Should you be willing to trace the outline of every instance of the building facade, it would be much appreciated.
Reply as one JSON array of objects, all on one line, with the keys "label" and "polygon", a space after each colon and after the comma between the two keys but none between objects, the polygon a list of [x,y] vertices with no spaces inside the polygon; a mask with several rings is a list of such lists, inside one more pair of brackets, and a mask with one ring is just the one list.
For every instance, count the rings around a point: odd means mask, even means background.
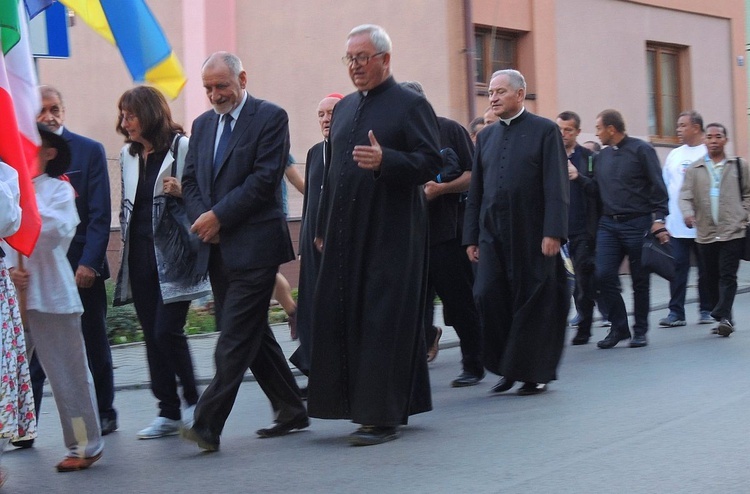
[{"label": "building facade", "polygon": [[[330,92],[350,93],[353,88],[341,60],[348,31],[357,24],[374,23],[386,28],[393,40],[392,70],[397,80],[420,80],[437,114],[466,124],[487,107],[486,86],[491,72],[500,68],[514,67],[526,74],[528,85],[527,109],[552,119],[562,110],[574,110],[582,116],[582,140],[594,139],[594,118],[604,108],[619,108],[626,120],[629,134],[652,141],[662,158],[677,144],[674,127],[678,112],[689,109],[699,110],[707,121],[722,121],[730,130],[730,153],[748,156],[748,92],[745,56],[745,0],[382,0],[378,2],[321,0],[150,0],[150,6],[184,66],[188,81],[181,95],[171,103],[175,118],[189,129],[192,119],[210,107],[201,85],[200,68],[207,55],[217,50],[229,50],[240,56],[248,73],[248,89],[253,95],[279,104],[289,112],[293,155],[302,162],[308,148],[321,139],[315,113],[318,101]],[[119,203],[119,173],[116,160],[123,140],[115,131],[117,97],[133,85],[116,49],[72,16],[70,59],[41,59],[38,63],[40,83],[57,85],[65,97],[68,127],[104,143],[111,165],[114,211]],[[301,212],[301,198],[291,191],[291,216]]]}]

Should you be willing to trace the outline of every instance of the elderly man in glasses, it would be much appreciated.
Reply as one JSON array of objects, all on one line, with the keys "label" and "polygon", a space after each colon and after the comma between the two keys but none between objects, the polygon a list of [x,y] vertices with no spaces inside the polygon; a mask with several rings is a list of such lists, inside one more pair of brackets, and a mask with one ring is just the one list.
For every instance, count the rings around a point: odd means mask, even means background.
[{"label": "elderly man in glasses", "polygon": [[431,402],[425,343],[421,327],[426,283],[427,213],[422,185],[436,176],[441,164],[438,121],[427,99],[395,82],[391,74],[391,40],[380,26],[362,25],[349,32],[344,60],[357,91],[339,101],[332,116],[328,152],[330,167],[324,183],[316,231],[316,243],[323,253],[315,301],[308,406],[311,417],[331,419],[349,419],[362,426],[349,437],[352,445],[372,445],[395,439],[410,415],[431,410]]}]

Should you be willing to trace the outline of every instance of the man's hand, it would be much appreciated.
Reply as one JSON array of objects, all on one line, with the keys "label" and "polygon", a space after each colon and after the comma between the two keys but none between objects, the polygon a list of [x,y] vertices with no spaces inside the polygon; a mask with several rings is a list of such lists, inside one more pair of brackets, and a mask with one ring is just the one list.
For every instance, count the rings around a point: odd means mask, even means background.
[{"label": "man's hand", "polygon": [[382,150],[371,129],[368,134],[370,142],[370,146],[360,145],[355,146],[352,155],[353,158],[357,163],[359,167],[365,169],[379,172],[382,160]]},{"label": "man's hand", "polygon": [[685,225],[690,228],[694,228],[696,225],[696,220],[695,216],[689,216],[684,218]]},{"label": "man's hand", "polygon": [[90,288],[94,283],[96,279],[96,272],[92,268],[83,265],[79,265],[75,273],[75,277],[76,285],[80,288]]},{"label": "man's hand", "polygon": [[467,255],[470,261],[470,262],[477,263],[479,260],[479,247],[476,245],[469,245],[466,249]]},{"label": "man's hand", "polygon": [[557,255],[560,251],[561,242],[559,238],[553,237],[544,237],[542,242],[541,247],[542,252],[545,256],[550,257]]},{"label": "man's hand", "polygon": [[220,228],[220,223],[214,212],[209,210],[200,215],[191,227],[191,232],[196,233],[201,240],[206,243],[218,243],[211,241],[218,235]]},{"label": "man's hand", "polygon": [[433,181],[430,181],[424,184],[424,191],[427,201],[431,201],[443,194],[442,193],[443,185]]},{"label": "man's hand", "polygon": [[577,179],[579,174],[577,169],[572,163],[569,159],[567,163],[569,181],[570,180],[575,180]]},{"label": "man's hand", "polygon": [[25,268],[11,268],[10,273],[11,278],[17,290],[27,290],[29,283],[29,273]]},{"label": "man's hand", "polygon": [[163,187],[164,193],[174,197],[182,198],[181,183],[174,177],[170,177],[163,178]]},{"label": "man's hand", "polygon": [[[651,231],[661,244],[669,243],[670,237],[669,232],[665,229],[665,224],[661,222],[652,223]],[[659,231],[659,233],[655,232]]]}]

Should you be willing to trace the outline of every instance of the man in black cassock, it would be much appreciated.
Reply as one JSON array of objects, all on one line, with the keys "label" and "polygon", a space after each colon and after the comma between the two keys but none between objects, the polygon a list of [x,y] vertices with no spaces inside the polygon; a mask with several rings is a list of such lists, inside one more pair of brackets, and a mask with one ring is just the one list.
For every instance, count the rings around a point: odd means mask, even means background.
[{"label": "man in black cassock", "polygon": [[366,25],[355,28],[348,36],[345,61],[357,92],[344,97],[335,107],[330,130],[330,167],[325,179],[315,243],[322,249],[321,267],[315,295],[312,356],[310,369],[308,410],[316,418],[349,419],[362,426],[350,436],[352,445],[380,444],[398,437],[400,425],[406,424],[409,416],[432,409],[422,322],[426,280],[427,215],[422,185],[437,174],[441,163],[437,118],[428,102],[419,95],[398,85],[390,74],[391,42],[386,32],[378,26]]},{"label": "man in black cassock", "polygon": [[[335,106],[343,96],[333,92],[320,101],[317,110],[319,124],[324,139],[309,149],[306,157],[302,219],[299,241],[300,265],[297,305],[297,334],[300,344],[289,360],[305,375],[309,375],[309,367],[312,331],[312,318],[314,295],[320,264],[321,253],[314,246],[315,231],[324,175],[327,164],[324,158],[329,136],[332,113]],[[300,390],[305,394],[308,389],[304,388]]]},{"label": "man in black cassock", "polygon": [[546,390],[546,383],[557,378],[556,371],[562,353],[569,302],[566,274],[559,251],[567,236],[569,189],[565,152],[559,129],[554,122],[530,113],[523,106],[527,85],[521,73],[513,69],[494,72],[489,89],[491,106],[500,121],[478,133],[466,212],[463,242],[470,260],[478,263],[474,293],[482,321],[483,337],[483,358],[486,369],[503,377],[490,391],[497,393],[511,389],[517,380],[525,383],[517,392],[522,395],[536,394]]},{"label": "man in black cassock", "polygon": [[[431,345],[428,351],[428,363],[436,357],[442,329],[433,325],[434,307],[433,300],[436,293],[442,301],[445,323],[454,327],[459,338],[462,356],[462,373],[450,383],[452,387],[463,387],[476,385],[482,380],[485,374],[481,359],[481,336],[479,316],[473,299],[472,290],[474,279],[473,269],[461,244],[461,235],[465,205],[462,201],[462,193],[467,192],[470,182],[474,147],[468,132],[457,122],[444,117],[438,117],[443,165],[438,176],[425,184],[424,191],[428,202],[429,238],[428,294],[425,306],[424,330],[426,344]],[[424,89],[418,81],[408,81],[400,84],[424,96]]]}]

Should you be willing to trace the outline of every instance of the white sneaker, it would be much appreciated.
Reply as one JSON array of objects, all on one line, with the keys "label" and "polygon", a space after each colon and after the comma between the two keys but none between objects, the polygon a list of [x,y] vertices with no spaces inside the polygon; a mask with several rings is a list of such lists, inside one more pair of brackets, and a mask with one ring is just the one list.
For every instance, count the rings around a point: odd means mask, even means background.
[{"label": "white sneaker", "polygon": [[152,439],[175,435],[178,435],[182,424],[182,420],[174,420],[163,417],[157,417],[149,426],[137,433],[138,439]]},{"label": "white sneaker", "polygon": [[193,426],[194,420],[195,405],[193,405],[188,407],[182,411],[182,426],[187,429],[191,428]]}]

